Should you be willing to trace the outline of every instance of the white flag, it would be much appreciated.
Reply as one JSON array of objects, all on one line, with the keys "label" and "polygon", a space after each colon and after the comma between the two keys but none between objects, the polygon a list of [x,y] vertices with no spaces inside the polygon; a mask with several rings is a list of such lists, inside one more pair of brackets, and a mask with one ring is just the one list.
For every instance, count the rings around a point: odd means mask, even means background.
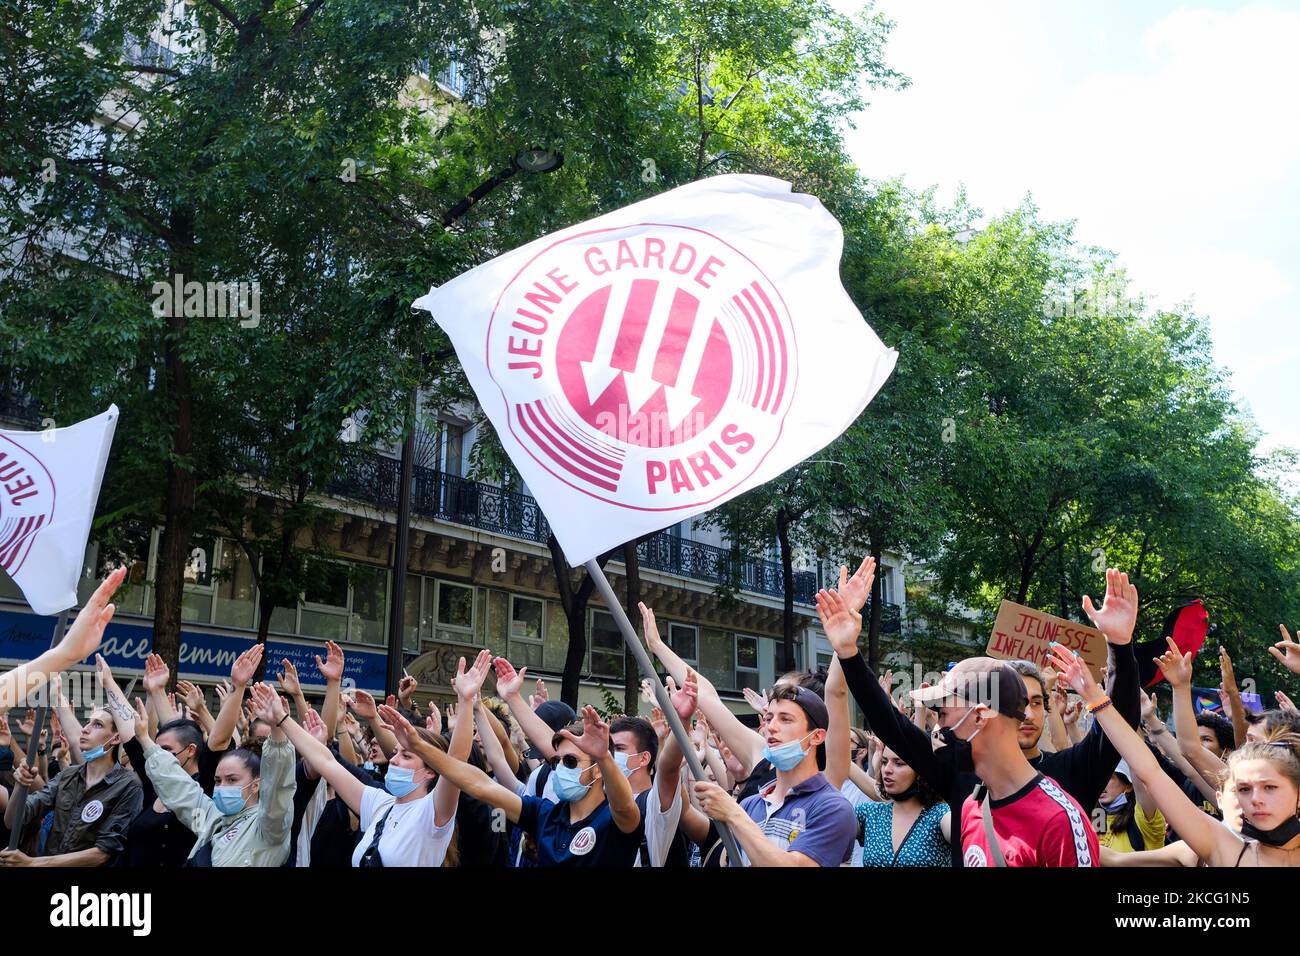
[{"label": "white flag", "polygon": [[843,241],[840,226],[815,197],[791,192],[790,184],[767,176],[727,175],[692,183],[534,241],[455,278],[413,303],[431,312],[450,337],[471,384],[514,464],[539,502],[571,564],[578,565],[624,542],[700,514],[776,476],[831,442],[858,416],[888,377],[898,357],[871,330],[840,284],[839,263]]},{"label": "white flag", "polygon": [[118,416],[117,405],[112,405],[105,413],[71,426],[40,431],[0,431],[0,567],[16,582],[36,614],[51,615],[77,604],[77,585],[84,561],[87,541]]}]

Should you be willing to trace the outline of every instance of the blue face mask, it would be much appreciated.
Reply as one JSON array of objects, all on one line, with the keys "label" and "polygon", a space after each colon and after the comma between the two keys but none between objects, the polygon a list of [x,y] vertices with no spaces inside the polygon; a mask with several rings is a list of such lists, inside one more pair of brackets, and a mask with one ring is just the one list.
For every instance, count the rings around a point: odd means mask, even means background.
[{"label": "blue face mask", "polygon": [[765,746],[764,756],[777,771],[785,772],[794,769],[807,756],[808,751],[801,746],[804,741],[811,733],[802,738],[780,745],[774,748],[770,744]]},{"label": "blue face mask", "polygon": [[219,786],[214,788],[212,796],[216,808],[224,815],[229,816],[237,814],[245,808],[245,799],[243,795],[243,788],[236,786]]},{"label": "blue face mask", "polygon": [[376,765],[372,760],[367,760],[362,765],[365,770],[369,771],[373,771],[376,769]]},{"label": "blue face mask", "polygon": [[582,784],[579,779],[586,768],[568,768],[560,764],[554,770],[552,774],[555,792],[561,801],[574,802],[580,800],[586,796],[591,788],[592,784]]},{"label": "blue face mask", "polygon": [[102,756],[106,753],[106,746],[100,745],[92,750],[83,752],[83,757],[86,762],[90,762],[95,760]]},{"label": "blue face mask", "polygon": [[613,754],[615,761],[625,777],[629,777],[641,767],[631,768],[628,766],[629,758],[627,754],[615,751]]},{"label": "blue face mask", "polygon": [[385,787],[388,792],[399,799],[413,792],[417,786],[414,780],[414,770],[390,765],[385,776]]},{"label": "blue face mask", "polygon": [[1108,813],[1115,813],[1128,804],[1128,794],[1125,792],[1117,796],[1114,800],[1109,803],[1099,803],[1103,810]]}]

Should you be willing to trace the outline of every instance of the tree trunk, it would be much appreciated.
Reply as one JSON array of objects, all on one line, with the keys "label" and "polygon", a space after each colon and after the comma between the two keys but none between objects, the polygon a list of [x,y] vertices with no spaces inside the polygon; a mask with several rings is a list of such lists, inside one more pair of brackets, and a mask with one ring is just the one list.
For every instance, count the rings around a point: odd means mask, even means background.
[{"label": "tree trunk", "polygon": [[569,638],[561,686],[561,700],[577,710],[580,678],[587,648],[585,628],[585,613],[586,601],[581,606],[566,614],[568,626]]},{"label": "tree trunk", "polygon": [[[568,626],[569,639],[561,685],[561,700],[577,709],[580,678],[587,648],[585,613],[590,597],[595,587],[595,581],[584,571],[580,585],[575,591],[572,586],[569,565],[557,540],[552,534],[547,541],[551,553],[553,569],[556,575],[557,588]],[[598,567],[603,568],[616,549],[597,558]]]},{"label": "tree trunk", "polygon": [[873,582],[870,605],[868,632],[868,663],[874,671],[880,672],[880,638],[883,607],[883,592],[881,568],[882,547],[873,540],[870,546],[870,552],[876,563],[877,572]]},{"label": "tree trunk", "polygon": [[[155,606],[153,626],[153,651],[161,656],[171,671],[170,689],[178,677],[184,573],[189,557],[192,535],[197,483],[193,471],[193,406],[190,370],[184,358],[184,317],[177,303],[167,321],[167,331],[164,342],[164,381],[174,414],[162,519],[163,525],[155,574]],[[192,230],[192,219],[185,211],[173,210],[170,225],[175,235],[187,240]],[[185,260],[174,251],[171,261],[173,273],[182,276],[187,272]]]},{"label": "tree trunk", "polygon": [[796,665],[794,650],[794,583],[792,563],[792,554],[789,533],[790,518],[785,508],[780,508],[777,513],[776,519],[783,580],[783,651],[784,663],[780,670],[785,671],[795,670]]},{"label": "tree trunk", "polygon": [[[636,623],[640,618],[638,604],[640,600],[639,559],[636,542],[629,542],[623,547],[626,578],[625,609],[629,619],[643,641],[645,636],[639,632]],[[625,647],[624,656],[625,677],[624,682],[624,714],[635,715],[639,710],[640,682],[641,675],[635,658],[630,649]]]}]

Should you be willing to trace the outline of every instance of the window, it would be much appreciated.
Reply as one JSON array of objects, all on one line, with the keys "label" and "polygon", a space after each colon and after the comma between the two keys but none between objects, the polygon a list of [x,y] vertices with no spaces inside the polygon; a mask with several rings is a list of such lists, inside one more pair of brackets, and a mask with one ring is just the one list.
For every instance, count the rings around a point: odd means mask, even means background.
[{"label": "window", "polygon": [[419,652],[421,638],[428,636],[427,629],[422,626],[427,623],[422,617],[424,579],[414,575],[407,575],[405,585],[403,619],[403,651]]},{"label": "window", "polygon": [[511,594],[510,599],[509,658],[516,667],[526,666],[536,669],[541,666],[543,658],[543,629],[545,613],[545,605],[543,601]]},{"label": "window", "polygon": [[213,572],[218,560],[218,541],[214,537],[192,540],[184,572],[184,580],[182,602],[182,620],[207,623],[212,621],[214,592],[213,585]]},{"label": "window", "polygon": [[593,610],[591,615],[590,642],[590,672],[593,676],[623,679],[624,643],[618,627],[612,615],[606,612]]},{"label": "window", "polygon": [[474,603],[475,591],[473,587],[442,581],[436,581],[436,617],[435,640],[459,643],[475,643],[474,620]]},{"label": "window", "polygon": [[694,666],[698,666],[698,633],[695,627],[687,625],[674,623],[669,625],[669,644],[674,653],[684,661]]},{"label": "window", "polygon": [[892,570],[887,566],[882,564],[879,569],[877,579],[880,583],[880,593],[882,602],[889,604],[894,603],[892,595],[893,590],[892,585]]},{"label": "window", "polygon": [[220,573],[216,586],[216,602],[214,622],[224,626],[250,629],[256,626],[257,607],[255,601],[256,590],[253,578],[253,568],[246,555],[235,545],[227,541],[222,541]]},{"label": "window", "polygon": [[381,645],[385,643],[387,622],[386,618],[388,574],[387,568],[367,565],[353,565],[351,571],[351,608],[349,638],[355,642]]},{"label": "window", "polygon": [[724,631],[704,628],[699,633],[699,671],[719,689],[729,690],[735,688],[735,674],[734,670],[735,654],[733,639],[730,634]]},{"label": "window", "polygon": [[308,568],[306,587],[303,593],[298,632],[304,635],[338,641],[348,640],[349,607],[349,579],[347,566],[340,563],[321,561],[313,561]]},{"label": "window", "polygon": [[463,474],[462,462],[464,434],[465,430],[462,426],[448,422],[440,422],[440,437],[439,462],[442,471],[447,475],[459,476]]},{"label": "window", "polygon": [[736,689],[750,688],[756,690],[760,688],[758,645],[758,639],[754,637],[737,636],[735,647],[735,685]]}]

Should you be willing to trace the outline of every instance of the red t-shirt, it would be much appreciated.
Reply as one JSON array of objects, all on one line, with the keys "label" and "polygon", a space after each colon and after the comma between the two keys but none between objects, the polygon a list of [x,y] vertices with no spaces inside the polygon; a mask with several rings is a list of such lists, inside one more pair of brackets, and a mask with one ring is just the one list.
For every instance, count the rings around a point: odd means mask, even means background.
[{"label": "red t-shirt", "polygon": [[[1039,774],[1032,781],[1016,793],[1004,799],[991,801],[994,833],[1009,867],[1093,867],[1099,865],[1098,839],[1088,816],[1077,802],[1049,777]],[[996,866],[985,836],[982,807],[971,795],[962,806],[961,830],[964,865],[968,867]]]}]

